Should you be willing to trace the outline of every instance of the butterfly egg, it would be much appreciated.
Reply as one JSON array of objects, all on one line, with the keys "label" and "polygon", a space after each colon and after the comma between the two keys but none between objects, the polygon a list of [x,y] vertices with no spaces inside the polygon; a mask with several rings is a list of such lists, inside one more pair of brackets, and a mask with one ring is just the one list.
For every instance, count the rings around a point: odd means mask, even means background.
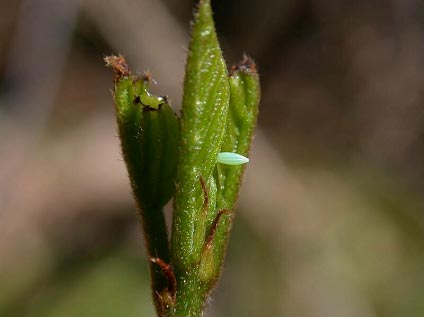
[{"label": "butterfly egg", "polygon": [[226,152],[222,152],[218,154],[218,156],[217,161],[220,163],[230,165],[240,165],[249,162],[249,158],[248,158],[236,153]]}]

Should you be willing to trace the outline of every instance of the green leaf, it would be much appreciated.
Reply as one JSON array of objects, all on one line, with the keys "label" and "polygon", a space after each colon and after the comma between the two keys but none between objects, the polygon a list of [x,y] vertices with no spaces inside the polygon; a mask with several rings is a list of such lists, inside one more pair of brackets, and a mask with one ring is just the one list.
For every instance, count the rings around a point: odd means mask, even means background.
[{"label": "green leaf", "polygon": [[[257,119],[260,96],[260,85],[256,67],[253,61],[245,56],[237,67],[233,67],[229,80],[231,96],[230,97],[229,112],[225,137],[221,151],[224,152],[233,152],[248,157],[253,134]],[[208,277],[212,286],[219,277],[224,257],[229,234],[231,227],[231,218],[233,214],[241,185],[243,174],[247,165],[233,165],[217,164],[216,177],[218,186],[217,197],[216,212],[209,216],[209,224],[216,222],[216,228],[213,228],[210,244],[205,249],[201,264],[207,269]]]},{"label": "green leaf", "polygon": [[[112,67],[116,72],[114,94],[119,135],[121,142],[122,152],[127,168],[133,192],[139,208],[147,250],[149,257],[157,257],[166,263],[170,263],[170,253],[165,220],[162,208],[172,197],[174,190],[174,178],[176,171],[177,151],[179,139],[179,124],[178,119],[165,98],[149,95],[149,76],[140,77],[131,74],[122,56],[111,56],[106,58],[107,65]],[[153,296],[157,311],[163,310],[163,304],[161,295],[166,293],[169,281],[161,268],[151,262],[150,264]]]},{"label": "green leaf", "polygon": [[128,170],[134,193],[142,210],[162,208],[170,199],[174,191],[174,177],[176,170],[177,149],[179,138],[179,126],[178,119],[165,98],[151,96],[148,91],[148,79],[132,75],[118,78],[115,87],[115,100],[119,133],[124,157]]},{"label": "green leaf", "polygon": [[[257,119],[260,96],[260,84],[255,63],[249,58],[245,56],[238,66],[233,67],[229,78],[230,90],[231,95],[230,100],[229,112],[225,138],[220,152],[233,152],[248,157],[253,134]],[[242,179],[243,173],[247,165],[243,165],[231,166],[223,164],[219,164],[219,191],[218,208],[231,210],[235,207]]]},{"label": "green leaf", "polygon": [[217,156],[221,148],[226,128],[229,99],[229,87],[227,70],[217,38],[212,15],[210,0],[202,0],[199,4],[194,20],[186,67],[181,123],[181,138],[179,150],[179,159],[177,171],[171,248],[172,262],[177,282],[177,295],[175,305],[172,311],[172,316],[185,317],[196,317],[202,314],[204,304],[210,288],[208,284],[202,281],[199,272],[200,262],[206,239],[209,215],[215,211],[216,203],[214,192],[215,182],[213,175],[217,160]]},{"label": "green leaf", "polygon": [[217,38],[214,26],[210,1],[200,1],[192,28],[192,35],[188,55],[184,85],[184,91],[181,122],[181,141],[179,149],[179,159],[176,183],[175,207],[173,225],[172,250],[175,270],[184,269],[198,262],[204,243],[205,227],[202,222],[202,207],[204,200],[204,194],[201,187],[200,178],[208,181],[212,174],[217,160],[217,155],[221,148],[225,132],[229,99],[229,88],[227,70]]}]

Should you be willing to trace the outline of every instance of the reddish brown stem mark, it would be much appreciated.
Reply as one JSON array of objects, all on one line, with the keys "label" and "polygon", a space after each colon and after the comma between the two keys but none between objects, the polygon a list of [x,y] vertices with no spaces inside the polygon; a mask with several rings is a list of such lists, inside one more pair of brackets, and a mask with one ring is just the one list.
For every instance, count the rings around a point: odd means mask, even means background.
[{"label": "reddish brown stem mark", "polygon": [[204,195],[204,200],[203,204],[202,209],[206,213],[209,206],[209,197],[208,192],[205,181],[201,175],[199,178]]},{"label": "reddish brown stem mark", "polygon": [[168,280],[168,287],[167,291],[171,296],[174,301],[175,299],[177,284],[176,280],[171,264],[165,263],[162,259],[158,258],[155,258],[151,257],[150,260],[153,263],[159,266]]},{"label": "reddish brown stem mark", "polygon": [[205,243],[205,248],[210,248],[212,244],[214,238],[219,222],[221,218],[224,214],[231,214],[231,211],[226,209],[219,211],[214,220],[211,226],[210,231]]}]

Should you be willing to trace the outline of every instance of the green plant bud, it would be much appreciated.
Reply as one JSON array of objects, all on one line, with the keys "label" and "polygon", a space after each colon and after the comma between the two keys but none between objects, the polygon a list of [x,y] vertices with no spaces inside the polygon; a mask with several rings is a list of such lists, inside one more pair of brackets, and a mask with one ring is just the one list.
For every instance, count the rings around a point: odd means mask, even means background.
[{"label": "green plant bud", "polygon": [[[225,138],[220,152],[228,152],[237,153],[247,157],[249,156],[250,147],[257,119],[260,96],[260,87],[259,78],[255,63],[245,55],[243,59],[237,66],[232,67],[229,79],[230,89],[230,101]],[[246,165],[228,166],[230,165],[219,165],[219,173],[218,208],[232,210],[235,206],[237,200],[242,178]]]},{"label": "green plant bud", "polygon": [[[172,109],[165,98],[151,95],[148,90],[150,77],[147,73],[141,78],[132,74],[122,56],[110,56],[105,58],[106,63],[116,71],[113,95],[115,104],[119,135],[121,142],[122,152],[127,168],[133,192],[138,205],[149,258],[155,258],[160,259],[161,263],[170,263],[169,246],[163,208],[173,195],[174,189],[174,178],[176,171],[177,151],[179,140],[179,121]],[[160,266],[151,261],[150,266],[153,296],[157,311],[161,312],[167,305],[164,294],[168,294],[172,299],[174,295],[169,292],[169,279]]]},{"label": "green plant bud", "polygon": [[[256,67],[253,61],[246,56],[237,66],[232,68],[229,80],[230,90],[230,101],[225,138],[221,150],[223,152],[239,153],[244,156],[248,157],[253,134],[257,119],[260,96],[260,85]],[[210,235],[203,254],[201,263],[204,267],[205,272],[202,276],[203,279],[210,279],[209,283],[213,284],[220,274],[224,257],[229,234],[231,227],[231,216],[234,211],[240,189],[242,177],[247,164],[235,165],[217,164],[217,169],[215,175],[217,186],[217,194],[216,209],[214,215],[215,219],[212,228],[213,235]]]},{"label": "green plant bud", "polygon": [[176,169],[176,163],[179,132],[179,126],[178,119],[165,98],[151,96],[148,92],[148,80],[131,76],[119,78],[116,83],[115,98],[118,126],[124,158],[126,162],[134,193],[139,203],[141,209],[160,208],[169,201],[174,191],[174,177]]},{"label": "green plant bud", "polygon": [[199,179],[202,178],[208,180],[213,173],[224,136],[227,119],[229,95],[228,73],[217,38],[213,21],[210,1],[205,0],[199,2],[193,25],[186,67],[181,123],[181,141],[179,149],[180,156],[176,181],[175,209],[173,223],[172,249],[174,253],[174,266],[177,270],[198,263],[203,247],[204,239],[197,239],[199,224],[202,218],[202,208],[204,196]]}]

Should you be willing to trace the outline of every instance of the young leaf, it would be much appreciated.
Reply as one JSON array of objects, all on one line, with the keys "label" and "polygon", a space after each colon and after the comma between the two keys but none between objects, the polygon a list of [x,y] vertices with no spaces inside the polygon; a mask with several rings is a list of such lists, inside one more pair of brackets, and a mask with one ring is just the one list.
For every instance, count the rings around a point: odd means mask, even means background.
[{"label": "young leaf", "polygon": [[[256,124],[258,112],[258,107],[260,99],[260,84],[255,64],[251,59],[245,56],[238,66],[232,69],[229,80],[230,88],[230,97],[229,112],[225,137],[221,151],[236,153],[248,157],[254,129]],[[215,176],[218,184],[217,197],[216,212],[211,215],[209,219],[209,223],[217,223],[211,239],[209,248],[205,250],[205,262],[207,258],[212,263],[202,265],[209,267],[209,275],[211,286],[219,276],[225,254],[228,237],[231,227],[231,217],[236,205],[237,200],[242,178],[246,165],[230,165],[218,164]]]},{"label": "young leaf", "polygon": [[[207,231],[207,220],[210,212],[215,210],[216,200],[208,197],[214,184],[213,172],[217,161],[217,156],[221,149],[226,127],[229,98],[229,87],[227,70],[217,38],[213,21],[210,0],[200,0],[194,20],[186,67],[181,123],[181,135],[175,194],[171,252],[175,274],[177,279],[177,297],[172,316],[185,317],[194,317],[201,316],[204,304],[210,288],[209,284],[201,281],[199,272],[200,260],[204,249]],[[206,184],[204,189],[201,183]]]},{"label": "young leaf", "polygon": [[[204,196],[201,186],[200,179],[208,180],[211,175],[216,164],[217,156],[221,148],[225,130],[229,99],[229,87],[226,66],[218,42],[213,22],[210,1],[204,0],[199,3],[192,28],[192,34],[187,61],[181,122],[181,141],[179,149],[179,160],[176,181],[176,190],[173,226],[172,249],[174,264],[177,271],[198,262],[204,242],[204,232],[198,233],[203,230],[203,225],[199,225]],[[200,235],[202,239],[194,239]]]},{"label": "young leaf", "polygon": [[[149,258],[156,257],[165,262],[170,263],[169,247],[165,222],[162,208],[170,199],[174,191],[174,177],[176,170],[177,149],[179,138],[179,124],[176,116],[165,98],[152,96],[148,93],[149,75],[141,78],[131,74],[125,61],[122,56],[109,56],[105,60],[116,72],[114,94],[119,135],[121,142],[123,156],[126,164],[133,192],[139,208]],[[163,311],[163,299],[170,283],[162,269],[151,262],[151,274],[153,295],[158,312]]]},{"label": "young leaf", "polygon": [[178,119],[165,98],[149,95],[149,75],[140,78],[129,73],[123,74],[118,74],[115,80],[114,96],[119,133],[123,154],[128,170],[134,193],[142,210],[162,208],[170,199],[174,191],[174,177],[176,170],[177,149],[179,140],[179,126]]},{"label": "young leaf", "polygon": [[[248,157],[254,129],[256,125],[260,95],[260,87],[259,78],[255,64],[249,57],[244,56],[243,60],[236,66],[233,67],[229,78],[230,90],[230,102],[228,119],[225,137],[221,150],[223,152],[233,152]],[[242,178],[246,165],[240,165],[236,166],[220,166],[219,182],[220,186],[219,191],[221,199],[218,198],[218,208],[231,210],[235,207]]]}]

